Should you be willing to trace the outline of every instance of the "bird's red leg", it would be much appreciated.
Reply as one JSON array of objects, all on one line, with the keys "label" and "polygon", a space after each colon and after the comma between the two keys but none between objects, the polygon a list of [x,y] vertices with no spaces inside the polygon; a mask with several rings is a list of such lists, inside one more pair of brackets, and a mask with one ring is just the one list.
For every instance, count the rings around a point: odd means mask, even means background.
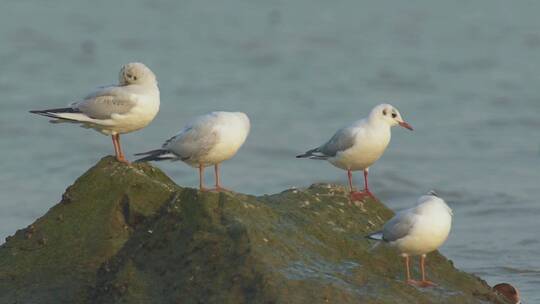
[{"label": "bird's red leg", "polygon": [[118,134],[114,135],[113,136],[113,142],[116,141],[116,145],[115,149],[117,154],[116,156],[117,160],[124,163],[129,164],[129,163],[126,159],[121,147],[120,140],[120,135]]},{"label": "bird's red leg", "polygon": [[416,281],[411,279],[409,262],[410,262],[409,256],[407,254],[404,258],[406,271],[406,283],[410,285],[416,285],[417,283]]},{"label": "bird's red leg", "polygon": [[224,188],[221,186],[220,177],[220,164],[218,163],[219,164],[215,164],[214,168],[215,178],[215,189],[212,189],[219,192],[222,191],[229,191],[228,189]]},{"label": "bird's red leg", "polygon": [[367,196],[374,197],[369,190],[368,185],[368,171],[366,168],[364,171],[364,191],[361,192],[352,190],[352,174],[350,170],[348,170],[349,180],[349,184],[351,188],[350,196],[352,201],[358,201],[362,200]]},{"label": "bird's red leg", "polygon": [[368,168],[364,169],[364,192],[368,195],[372,197],[374,197],[373,194],[369,191],[368,182]]},{"label": "bird's red leg", "polygon": [[348,180],[351,194],[354,190],[353,189],[352,174],[352,172],[349,168],[349,170],[347,170],[348,176]]},{"label": "bird's red leg", "polygon": [[429,287],[436,286],[436,284],[428,280],[426,280],[425,271],[425,255],[421,255],[420,260],[420,264],[422,280],[418,284],[422,287]]},{"label": "bird's red leg", "polygon": [[361,200],[363,197],[362,193],[354,190],[353,188],[352,173],[352,172],[349,168],[347,171],[349,187],[350,189],[350,200],[352,201]]},{"label": "bird's red leg", "polygon": [[112,140],[115,152],[115,156],[118,161],[121,161],[120,153],[119,148],[119,143],[118,143],[116,135],[112,135]]},{"label": "bird's red leg", "polygon": [[200,191],[207,191],[209,190],[204,187],[204,166],[201,164],[199,164],[199,185]]},{"label": "bird's red leg", "polygon": [[112,141],[114,148],[115,152],[115,156],[118,160],[118,149],[116,141],[115,135],[111,135]]}]

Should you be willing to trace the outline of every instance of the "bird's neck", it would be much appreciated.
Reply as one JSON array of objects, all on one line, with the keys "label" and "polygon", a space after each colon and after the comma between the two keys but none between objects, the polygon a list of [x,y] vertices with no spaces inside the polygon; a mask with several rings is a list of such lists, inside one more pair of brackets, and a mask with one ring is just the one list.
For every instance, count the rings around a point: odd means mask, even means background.
[{"label": "bird's neck", "polygon": [[443,203],[435,202],[431,201],[431,202],[424,203],[424,206],[422,206],[422,210],[423,209],[429,213],[434,213],[445,212],[452,216],[452,211],[447,205]]},{"label": "bird's neck", "polygon": [[390,129],[390,127],[386,122],[381,120],[382,119],[378,119],[371,117],[370,116],[367,120],[367,123],[370,127],[375,128],[386,129]]}]

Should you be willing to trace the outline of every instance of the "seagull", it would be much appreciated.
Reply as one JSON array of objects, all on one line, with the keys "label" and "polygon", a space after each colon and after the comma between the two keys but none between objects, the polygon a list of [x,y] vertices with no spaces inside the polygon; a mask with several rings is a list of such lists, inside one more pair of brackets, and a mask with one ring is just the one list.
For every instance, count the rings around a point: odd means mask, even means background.
[{"label": "seagull", "polygon": [[[373,240],[382,241],[397,248],[405,260],[406,274],[406,283],[413,285],[417,285],[423,287],[436,286],[433,282],[426,280],[425,269],[425,262],[426,254],[439,248],[446,240],[450,232],[453,213],[443,199],[439,198],[435,192],[431,191],[427,195],[421,196],[418,200],[416,207],[399,212],[383,226],[382,230],[371,234],[365,237]],[[420,266],[422,279],[418,282],[411,279],[409,264],[409,255],[420,255]]]},{"label": "seagull", "polygon": [[132,132],[146,127],[155,117],[159,110],[160,102],[160,94],[155,74],[143,63],[128,63],[121,68],[119,75],[119,84],[102,87],[91,93],[82,100],[72,103],[69,107],[44,110],[33,110],[32,113],[52,118],[51,123],[76,123],[86,128],[91,128],[105,135],[111,135],[115,151],[116,159],[121,162],[128,163],[120,146],[120,134]]},{"label": "seagull", "polygon": [[219,111],[196,117],[192,122],[187,124],[182,130],[163,144],[161,149],[135,154],[137,155],[147,155],[137,160],[137,162],[145,161],[180,160],[191,166],[199,169],[199,186],[201,191],[206,191],[210,190],[204,187],[204,169],[208,166],[214,166],[215,180],[215,188],[211,190],[220,191],[227,191],[221,186],[220,177],[220,163],[233,157],[245,141],[249,133],[250,127],[250,122],[248,117],[245,113],[239,112],[225,112]]},{"label": "seagull", "polygon": [[[380,104],[373,108],[368,117],[357,121],[352,124],[337,131],[328,142],[295,157],[300,158],[306,158],[322,160],[326,160],[335,166],[347,171],[350,190],[352,200],[362,199],[366,195],[373,197],[368,186],[368,175],[369,167],[381,157],[390,141],[391,135],[390,127],[398,125],[413,131],[412,126],[403,120],[398,110],[393,106],[389,104]],[[364,174],[364,191],[358,192],[353,190],[352,177],[352,171],[363,170]]]}]

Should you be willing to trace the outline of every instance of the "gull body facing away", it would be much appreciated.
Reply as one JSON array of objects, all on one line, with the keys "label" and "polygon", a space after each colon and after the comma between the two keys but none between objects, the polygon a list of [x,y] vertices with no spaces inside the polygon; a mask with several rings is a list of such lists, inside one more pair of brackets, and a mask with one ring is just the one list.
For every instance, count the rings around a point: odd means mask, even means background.
[{"label": "gull body facing away", "polygon": [[211,112],[211,113],[197,117],[192,122],[188,124],[177,134],[165,142],[160,149],[137,154],[146,156],[137,160],[137,162],[144,161],[180,160],[191,166],[199,169],[199,186],[202,191],[209,190],[204,187],[204,168],[213,165],[215,170],[215,190],[218,191],[226,190],[221,186],[219,168],[220,170],[220,163],[233,157],[245,141],[249,133],[250,127],[250,122],[248,117],[245,113],[239,112]]},{"label": "gull body facing away", "polygon": [[[384,242],[389,245],[397,248],[405,260],[406,272],[406,282],[410,284],[426,287],[435,285],[433,282],[426,280],[425,271],[425,262],[426,254],[435,250],[441,246],[446,240],[450,232],[453,212],[441,197],[440,199],[433,191],[428,194],[420,197],[416,207],[399,212],[383,226],[383,230],[368,235],[367,238]],[[409,264],[409,256],[420,255],[420,264],[422,279],[418,282],[411,279]]]},{"label": "gull body facing away", "polygon": [[121,68],[119,75],[119,85],[103,86],[87,96],[83,100],[72,103],[69,107],[44,110],[37,110],[29,112],[52,118],[51,123],[76,123],[86,128],[91,128],[105,135],[111,135],[117,160],[128,163],[120,146],[120,134],[132,132],[146,127],[155,117],[159,111],[160,101],[160,94],[155,75],[148,67],[141,63],[128,63]]},{"label": "gull body facing away", "polygon": [[[402,119],[401,115],[397,109],[391,105],[387,104],[380,104],[373,108],[368,117],[355,122],[352,124],[337,131],[328,142],[295,157],[300,158],[306,158],[322,160],[326,160],[336,167],[347,171],[352,200],[361,199],[366,195],[373,196],[370,191],[368,185],[368,173],[369,167],[379,159],[383,154],[390,141],[391,135],[390,127],[398,125],[413,131],[411,126]],[[363,170],[364,174],[364,192],[356,192],[353,190],[352,175],[352,171]]]}]

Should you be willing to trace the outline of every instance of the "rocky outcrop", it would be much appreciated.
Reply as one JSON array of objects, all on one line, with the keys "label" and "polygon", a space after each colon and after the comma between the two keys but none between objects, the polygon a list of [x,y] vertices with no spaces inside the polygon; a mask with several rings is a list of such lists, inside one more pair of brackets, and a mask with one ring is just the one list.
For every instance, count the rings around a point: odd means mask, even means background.
[{"label": "rocky outcrop", "polygon": [[124,165],[107,156],[67,189],[60,202],[29,227],[18,231],[0,247],[0,303],[483,303],[503,303],[481,279],[455,269],[451,262],[438,253],[430,254],[426,264],[430,278],[439,284],[437,288],[423,289],[403,284],[403,262],[393,249],[382,246],[371,250],[372,245],[364,236],[382,225],[393,213],[381,203],[375,200],[351,205],[343,188],[329,185],[314,185],[304,190],[291,189],[278,194],[258,197],[235,193],[202,193],[193,189],[179,187],[159,170],[146,164]]}]

